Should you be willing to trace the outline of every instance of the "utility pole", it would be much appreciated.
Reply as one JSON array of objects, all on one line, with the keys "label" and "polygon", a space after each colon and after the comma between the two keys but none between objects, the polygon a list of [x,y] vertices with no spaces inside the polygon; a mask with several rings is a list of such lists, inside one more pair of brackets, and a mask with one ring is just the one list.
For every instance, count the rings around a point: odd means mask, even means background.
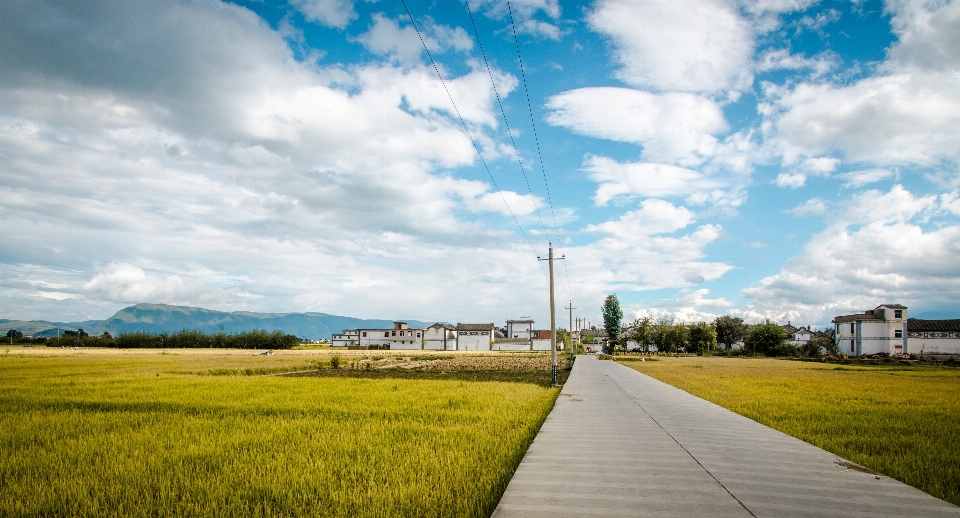
[{"label": "utility pole", "polygon": [[574,360],[575,352],[574,354],[573,330],[573,323],[572,310],[577,308],[572,306],[572,300],[571,300],[568,307],[564,308],[569,310],[569,326],[568,330],[570,338],[570,359],[571,365]]},{"label": "utility pole", "polygon": [[[549,263],[549,282],[550,300],[551,340],[552,381],[552,386],[558,386],[557,369],[556,338],[556,322],[555,307],[554,284],[554,269],[553,264],[555,260],[553,254],[552,241],[549,244],[549,255],[547,260]],[[562,260],[566,258],[564,256],[556,260]],[[542,261],[542,258],[538,257],[538,260]]]}]

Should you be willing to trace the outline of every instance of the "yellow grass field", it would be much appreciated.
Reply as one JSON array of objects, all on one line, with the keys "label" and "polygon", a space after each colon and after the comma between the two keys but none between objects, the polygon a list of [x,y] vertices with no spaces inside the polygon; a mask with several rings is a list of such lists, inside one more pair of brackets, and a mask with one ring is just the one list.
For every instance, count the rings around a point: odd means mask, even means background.
[{"label": "yellow grass field", "polygon": [[[275,356],[257,356],[255,351],[169,350],[165,351],[67,350],[40,348],[0,351],[0,516],[182,515],[257,516],[488,516],[496,505],[513,472],[556,399],[558,390],[531,383],[477,382],[451,380],[332,378],[202,374],[212,370],[262,371],[308,369],[329,360],[329,351],[278,351]],[[351,351],[343,357],[367,357],[366,351]]]},{"label": "yellow grass field", "polygon": [[766,359],[667,357],[652,362],[624,361],[625,365],[769,426],[951,502],[960,505],[960,369],[944,367],[900,366],[854,366]]}]

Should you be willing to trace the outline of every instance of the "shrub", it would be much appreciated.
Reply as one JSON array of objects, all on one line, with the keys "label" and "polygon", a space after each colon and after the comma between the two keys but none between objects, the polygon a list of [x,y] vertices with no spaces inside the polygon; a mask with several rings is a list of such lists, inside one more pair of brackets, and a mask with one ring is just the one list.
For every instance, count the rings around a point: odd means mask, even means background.
[{"label": "shrub", "polygon": [[341,358],[337,355],[335,355],[330,358],[330,362],[331,368],[336,369],[340,368],[339,367]]},{"label": "shrub", "polygon": [[779,352],[787,352],[783,348],[786,344],[786,334],[780,326],[767,320],[765,323],[752,326],[748,332],[745,341],[745,348],[749,353],[771,356],[775,356]]}]

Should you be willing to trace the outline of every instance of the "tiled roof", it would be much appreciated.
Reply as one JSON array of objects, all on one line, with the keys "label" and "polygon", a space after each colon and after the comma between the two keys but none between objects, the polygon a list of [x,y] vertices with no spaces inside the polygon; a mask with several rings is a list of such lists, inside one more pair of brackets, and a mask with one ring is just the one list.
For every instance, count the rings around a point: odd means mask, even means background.
[{"label": "tiled roof", "polygon": [[443,324],[437,323],[428,327],[428,329],[437,328],[441,328],[449,330],[455,330],[454,326],[447,324]]},{"label": "tiled roof", "polygon": [[868,313],[861,313],[850,315],[839,316],[834,318],[833,322],[838,323],[861,321],[880,321],[884,320],[882,315],[874,315],[872,311]]},{"label": "tiled roof", "polygon": [[929,320],[909,318],[907,322],[907,328],[909,332],[945,331],[956,332],[960,331],[960,319],[938,320]]},{"label": "tiled roof", "polygon": [[529,339],[521,338],[497,338],[494,343],[529,343],[530,341]]},{"label": "tiled roof", "polygon": [[505,321],[508,323],[534,323],[534,321],[532,320],[511,320],[513,319]]},{"label": "tiled roof", "polygon": [[466,324],[458,323],[455,328],[456,331],[489,331],[495,327],[493,323],[485,324]]},{"label": "tiled roof", "polygon": [[876,308],[885,307],[893,309],[907,309],[907,307],[903,305],[899,304],[882,304]]}]

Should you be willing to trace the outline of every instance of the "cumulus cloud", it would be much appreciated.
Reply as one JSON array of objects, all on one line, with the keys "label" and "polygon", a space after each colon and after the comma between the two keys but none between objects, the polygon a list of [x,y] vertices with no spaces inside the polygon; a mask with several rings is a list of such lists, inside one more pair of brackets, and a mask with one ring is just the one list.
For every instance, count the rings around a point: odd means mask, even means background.
[{"label": "cumulus cloud", "polygon": [[606,157],[588,155],[585,159],[583,167],[589,172],[590,178],[599,184],[594,199],[596,205],[605,205],[615,198],[623,196],[628,197],[657,197],[686,196],[701,192],[709,192],[720,187],[720,183],[698,171],[666,164],[644,162],[630,163],[622,163]]},{"label": "cumulus cloud", "polygon": [[213,303],[222,302],[222,297],[215,296],[216,290],[207,283],[190,279],[184,279],[177,275],[165,275],[149,274],[137,266],[124,263],[111,263],[80,287],[80,291],[100,296],[109,301],[127,303],[153,302],[158,303],[199,303],[204,302]]},{"label": "cumulus cloud", "polygon": [[768,49],[761,54],[757,60],[756,69],[761,72],[766,72],[776,70],[809,70],[813,73],[814,77],[821,76],[830,71],[837,66],[837,57],[831,54],[827,54],[813,58],[807,58],[800,54],[793,54],[787,49]]},{"label": "cumulus cloud", "polygon": [[794,208],[787,211],[786,212],[795,216],[800,217],[810,215],[825,215],[828,209],[826,202],[822,198],[817,197],[808,200],[802,204]]},{"label": "cumulus cloud", "polygon": [[[558,24],[561,16],[561,8],[557,0],[516,0],[509,2],[505,0],[474,0],[471,4],[471,9],[478,10],[488,17],[493,19],[507,21],[513,20],[518,34],[528,34],[536,37],[557,40],[563,35],[563,31]],[[541,14],[546,17],[546,20],[536,18]]]},{"label": "cumulus cloud", "polygon": [[579,134],[599,138],[643,145],[643,158],[648,161],[674,163],[688,166],[701,164],[716,153],[718,146],[717,136],[728,131],[729,127],[720,107],[716,102],[697,95],[676,92],[660,94],[625,88],[607,87],[593,87],[567,91],[552,97],[547,102],[548,114],[547,121],[553,125],[565,127]]},{"label": "cumulus cloud", "polygon": [[754,50],[753,31],[749,22],[741,16],[736,4],[722,0],[599,0],[586,18],[592,29],[608,37],[614,50],[614,56],[621,66],[617,74],[620,79],[629,84],[661,91],[718,92],[747,88],[752,78],[750,70]]},{"label": "cumulus cloud", "polygon": [[290,4],[303,14],[306,19],[330,27],[341,29],[345,28],[351,21],[357,18],[353,0],[289,0]]},{"label": "cumulus cloud", "polygon": [[851,171],[837,175],[837,177],[843,179],[845,187],[860,187],[886,179],[894,176],[893,172],[886,169],[874,168],[872,169]]},{"label": "cumulus cloud", "polygon": [[428,19],[422,22],[421,35],[418,35],[412,24],[401,27],[398,21],[387,18],[382,13],[373,14],[373,21],[368,30],[357,37],[357,41],[373,54],[388,55],[403,63],[414,63],[420,60],[424,44],[434,55],[448,50],[467,51],[473,48],[473,40],[463,28],[439,25]]}]

